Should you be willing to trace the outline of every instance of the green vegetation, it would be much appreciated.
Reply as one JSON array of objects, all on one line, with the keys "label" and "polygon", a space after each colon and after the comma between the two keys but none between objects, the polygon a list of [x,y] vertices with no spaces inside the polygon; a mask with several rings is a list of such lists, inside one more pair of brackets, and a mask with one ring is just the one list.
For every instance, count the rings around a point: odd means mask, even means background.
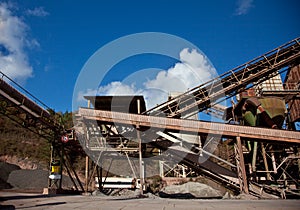
[{"label": "green vegetation", "polygon": [[[0,156],[14,156],[20,159],[27,159],[36,163],[37,163],[43,167],[47,167],[49,163],[51,143],[45,139],[25,128],[3,115],[0,115],[0,140],[1,144],[0,149]],[[67,129],[73,127],[72,116],[72,112],[66,112],[64,113],[60,112],[56,113],[50,110],[54,120],[61,123]],[[75,154],[72,154],[72,160],[77,166],[77,162],[82,158],[76,156]]]},{"label": "green vegetation", "polygon": [[37,162],[43,165],[47,163],[49,159],[50,149],[50,144],[46,140],[42,138],[38,135],[22,127],[8,118],[0,114],[0,139],[1,143],[0,152],[1,156],[7,155],[10,156],[15,156],[22,159],[28,158],[29,160]]}]

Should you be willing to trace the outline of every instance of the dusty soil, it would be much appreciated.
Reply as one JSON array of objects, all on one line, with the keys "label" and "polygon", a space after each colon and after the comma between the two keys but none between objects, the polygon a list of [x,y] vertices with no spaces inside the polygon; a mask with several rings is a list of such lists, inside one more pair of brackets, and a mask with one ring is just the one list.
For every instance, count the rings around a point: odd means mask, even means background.
[{"label": "dusty soil", "polygon": [[298,210],[300,205],[300,200],[244,200],[234,199],[236,200],[220,199],[217,200],[213,199],[188,199],[190,200],[182,199],[170,199],[155,197],[157,198],[144,198],[126,199],[118,197],[106,196],[86,196],[76,195],[78,196],[63,195],[49,196],[37,194],[27,194],[4,192],[0,192],[0,209],[37,209],[35,210],[44,209],[48,210],[62,209],[66,210],[83,209],[96,209],[113,210],[117,209],[128,210],[137,209],[150,210],[155,209],[174,210],[180,210],[217,209],[225,210],[226,209],[234,210],[247,209],[267,209],[278,210],[276,209]]}]

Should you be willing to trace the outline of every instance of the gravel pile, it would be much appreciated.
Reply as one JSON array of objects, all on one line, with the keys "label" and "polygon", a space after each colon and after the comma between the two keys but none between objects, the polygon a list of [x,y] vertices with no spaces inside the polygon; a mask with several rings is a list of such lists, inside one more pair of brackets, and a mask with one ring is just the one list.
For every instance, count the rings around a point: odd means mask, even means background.
[{"label": "gravel pile", "polygon": [[24,170],[20,170],[12,171],[9,176],[8,181],[15,189],[40,189],[44,188],[48,186],[48,172],[43,170],[34,170],[22,169]]},{"label": "gravel pile", "polygon": [[110,195],[112,196],[116,196],[124,198],[131,198],[138,197],[140,194],[140,190],[136,189],[137,190],[123,189],[117,189],[113,191]]},{"label": "gravel pile", "polygon": [[[31,189],[35,189],[40,191],[44,188],[48,188],[48,178],[49,174],[48,171],[44,170],[36,169],[37,170],[22,169],[18,166],[16,165],[3,162],[0,162],[0,189],[12,189],[10,188],[23,190]],[[64,189],[72,189],[73,185],[69,177],[65,176],[63,176],[63,180],[62,184]]]},{"label": "gravel pile", "polygon": [[187,183],[180,185],[171,185],[164,188],[159,192],[159,196],[161,197],[168,198],[181,198],[185,199],[198,198],[222,198],[222,196],[221,192],[205,184],[200,183],[196,182],[187,182]]},{"label": "gravel pile", "polygon": [[11,164],[3,162],[0,162],[0,189],[9,189],[13,187],[8,183],[8,180],[10,173],[16,170],[20,170],[20,167],[16,165]]},{"label": "gravel pile", "polygon": [[[40,189],[47,188],[48,186],[48,180],[49,172],[47,171],[38,169],[34,170],[23,169],[21,170],[12,171],[10,174],[7,182],[11,184],[14,188],[19,189]],[[63,188],[67,189],[71,189],[73,187],[73,183],[71,181],[69,177],[63,176],[63,183],[62,181]]]}]

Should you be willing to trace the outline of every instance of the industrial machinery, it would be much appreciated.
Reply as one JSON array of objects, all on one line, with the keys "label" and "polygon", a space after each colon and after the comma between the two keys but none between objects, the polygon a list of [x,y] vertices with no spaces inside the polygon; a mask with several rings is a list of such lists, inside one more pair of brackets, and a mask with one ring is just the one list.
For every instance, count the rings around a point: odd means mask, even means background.
[{"label": "industrial machinery", "polygon": [[[77,129],[89,155],[93,157],[97,164],[103,166],[102,160],[107,156],[119,154],[134,157],[148,157],[152,155],[157,156],[166,161],[172,160],[190,168],[199,174],[206,176],[235,192],[251,193],[259,196],[264,190],[284,197],[287,192],[294,195],[299,194],[299,152],[300,134],[289,126],[294,123],[289,119],[286,103],[290,103],[298,97],[299,89],[288,90],[292,97],[287,98],[282,93],[286,91],[283,84],[278,89],[266,88],[269,81],[278,81],[278,75],[296,68],[300,62],[300,52],[299,37],[263,55],[258,57],[184,93],[174,97],[147,111],[137,111],[146,109],[143,105],[138,108],[138,104],[144,104],[143,98],[139,96],[131,96],[126,103],[130,109],[116,109],[99,106],[102,104],[111,105],[107,97],[103,96],[87,96],[86,98],[92,103],[94,108],[79,108]],[[230,99],[234,99],[233,106],[225,109],[224,117],[229,124],[191,120],[190,117],[196,114],[207,110],[211,113],[220,113],[221,102]],[[112,98],[117,105],[124,104],[121,97],[116,96]],[[281,93],[283,97],[273,96],[271,91]],[[140,177],[143,178],[143,169],[140,173]],[[102,138],[103,145],[97,138]],[[232,97],[239,96],[237,100]],[[89,147],[92,143],[93,147]]]},{"label": "industrial machinery", "polygon": [[[142,96],[89,96],[85,97],[94,107],[79,108],[76,118],[75,130],[82,147],[94,162],[100,170],[98,176],[102,181],[102,174],[101,170],[107,163],[110,170],[113,161],[124,158],[128,161],[128,167],[134,178],[139,178],[143,189],[146,168],[155,163],[147,162],[147,158],[172,164],[177,163],[195,173],[209,178],[235,193],[249,193],[259,197],[266,193],[272,193],[282,197],[291,196],[299,196],[300,180],[299,174],[300,168],[300,155],[299,148],[300,138],[299,131],[295,131],[295,122],[299,121],[299,88],[300,38],[297,38],[223,74],[218,77],[178,95],[155,107],[147,110]],[[48,111],[11,86],[2,77],[0,81],[1,113],[48,139],[52,139],[53,145],[66,168],[70,168],[67,156],[63,156],[64,147],[61,138],[65,131],[59,124],[52,119]],[[224,119],[227,123],[201,121],[190,117],[200,112],[213,113],[217,116],[224,115]],[[287,73],[284,84],[277,85],[278,78],[283,72]],[[222,107],[221,102],[232,99],[233,107]],[[17,112],[9,112],[12,106],[16,107]],[[139,167],[134,166],[139,161]],[[275,88],[266,88],[273,85]],[[72,170],[67,170],[70,175]]]}]

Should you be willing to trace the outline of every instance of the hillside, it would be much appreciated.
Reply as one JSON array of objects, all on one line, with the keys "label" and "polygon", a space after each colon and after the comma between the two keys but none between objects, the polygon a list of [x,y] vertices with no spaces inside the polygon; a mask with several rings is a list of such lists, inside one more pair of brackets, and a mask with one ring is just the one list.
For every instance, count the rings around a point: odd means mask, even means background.
[{"label": "hillside", "polygon": [[50,143],[36,134],[22,127],[8,118],[0,114],[0,139],[1,143],[0,150],[0,160],[5,161],[15,157],[16,161],[26,160],[31,161],[37,164],[43,168],[47,166],[49,161],[50,153]]}]

